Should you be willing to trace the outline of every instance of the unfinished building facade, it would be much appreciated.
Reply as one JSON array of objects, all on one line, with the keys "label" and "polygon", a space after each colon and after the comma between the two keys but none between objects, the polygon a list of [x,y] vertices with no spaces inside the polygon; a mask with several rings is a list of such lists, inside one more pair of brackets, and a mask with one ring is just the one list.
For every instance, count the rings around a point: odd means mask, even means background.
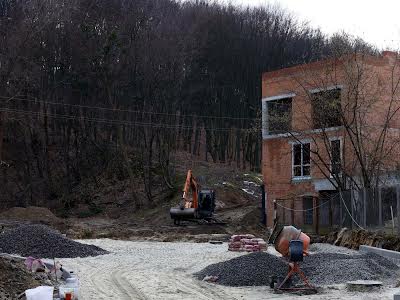
[{"label": "unfinished building facade", "polygon": [[399,118],[400,100],[398,91],[399,73],[399,61],[397,53],[387,51],[379,55],[353,54],[269,72],[262,74],[262,135],[263,139],[262,164],[265,192],[267,227],[272,228],[276,222],[284,224],[292,224],[300,227],[304,230],[318,232],[333,226],[335,215],[335,201],[331,197],[338,191],[377,184],[378,180],[389,180],[387,174],[399,168]]}]

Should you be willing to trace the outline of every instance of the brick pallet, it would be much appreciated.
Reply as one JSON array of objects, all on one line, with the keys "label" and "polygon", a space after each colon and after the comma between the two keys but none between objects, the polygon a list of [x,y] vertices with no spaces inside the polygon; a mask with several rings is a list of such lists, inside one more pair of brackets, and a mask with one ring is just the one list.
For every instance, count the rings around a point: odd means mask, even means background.
[{"label": "brick pallet", "polygon": [[250,234],[245,234],[243,235],[234,235],[230,238],[228,246],[228,250],[230,251],[245,252],[243,251],[250,252],[257,252],[266,251],[267,247],[267,246],[266,242],[262,239],[260,238],[256,238],[254,235]]}]

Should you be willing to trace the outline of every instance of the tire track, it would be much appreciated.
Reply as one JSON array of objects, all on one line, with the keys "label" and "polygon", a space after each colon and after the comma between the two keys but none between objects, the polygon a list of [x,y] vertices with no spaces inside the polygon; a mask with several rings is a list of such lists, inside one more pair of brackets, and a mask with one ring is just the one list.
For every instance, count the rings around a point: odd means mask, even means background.
[{"label": "tire track", "polygon": [[[199,281],[191,275],[206,265],[235,257],[232,253],[228,253],[225,247],[211,246],[207,244],[176,243],[138,242],[107,240],[92,240],[91,243],[100,245],[105,249],[111,252],[111,254],[102,256],[77,259],[65,259],[63,263],[66,269],[76,271],[81,280],[81,295],[83,300],[107,300],[111,299],[122,300],[156,300],[160,299],[171,300],[229,300],[260,299],[261,292],[257,292],[257,298],[247,296],[248,290],[231,289],[213,284]],[[264,299],[264,290],[262,295]]]},{"label": "tire track", "polygon": [[125,299],[129,300],[133,299],[138,300],[146,300],[150,299],[146,297],[144,293],[139,290],[139,289],[132,285],[130,281],[126,279],[126,271],[122,272],[123,268],[119,267],[118,268],[118,269],[113,271],[111,274],[112,281],[116,287],[118,287],[119,291],[121,291],[124,297],[125,298],[121,298],[121,300]]}]

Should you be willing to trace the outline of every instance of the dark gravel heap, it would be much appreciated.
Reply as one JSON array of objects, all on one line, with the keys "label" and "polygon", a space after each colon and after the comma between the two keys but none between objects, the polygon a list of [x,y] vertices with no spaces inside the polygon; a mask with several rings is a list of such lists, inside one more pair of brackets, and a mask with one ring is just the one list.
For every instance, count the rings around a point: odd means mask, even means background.
[{"label": "dark gravel heap", "polygon": [[305,272],[312,284],[317,285],[327,285],[344,283],[348,281],[359,280],[377,280],[381,281],[390,278],[395,277],[398,272],[399,268],[396,264],[385,258],[373,253],[352,255],[329,253],[317,253],[310,256],[306,257],[301,265],[301,269]]},{"label": "dark gravel heap", "polygon": [[[328,285],[344,283],[348,281],[359,280],[382,280],[396,277],[398,273],[399,267],[387,259],[375,254],[350,255],[333,253],[317,253],[306,257],[301,265],[302,269],[312,284],[317,286],[322,285]],[[194,275],[201,280],[206,276],[218,276],[216,283],[229,286],[252,286],[269,285],[271,276],[275,276],[283,279],[286,275],[288,271],[288,264],[281,258],[265,253],[260,252],[238,257],[227,261],[210,265]],[[298,282],[295,275],[294,283]]]},{"label": "dark gravel heap", "polygon": [[278,275],[282,276],[286,274],[288,270],[288,264],[281,259],[271,254],[260,252],[257,252],[238,257],[227,261],[214,264],[207,266],[207,267],[194,275],[201,280],[206,276],[217,276],[218,278],[217,283],[229,286],[252,286],[269,285],[270,277],[278,274]]},{"label": "dark gravel heap", "polygon": [[105,254],[109,253],[108,252],[96,246],[83,244],[76,242],[65,237],[58,232],[44,225],[23,225],[9,230],[1,234],[0,235],[0,252],[12,254],[16,254],[27,257],[27,256],[31,256],[39,258],[69,258],[95,256]]}]

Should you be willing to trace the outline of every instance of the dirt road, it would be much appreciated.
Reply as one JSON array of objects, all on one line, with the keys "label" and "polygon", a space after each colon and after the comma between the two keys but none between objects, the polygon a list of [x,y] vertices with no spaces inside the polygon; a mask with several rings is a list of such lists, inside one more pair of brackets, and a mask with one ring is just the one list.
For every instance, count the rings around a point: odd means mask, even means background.
[{"label": "dirt road", "polygon": [[272,293],[268,287],[254,287],[238,288],[228,287],[202,282],[192,278],[191,274],[211,264],[232,258],[242,254],[227,251],[227,245],[213,245],[206,243],[184,243],[178,242],[172,243],[117,241],[106,239],[100,240],[87,240],[87,242],[97,245],[113,253],[107,255],[95,257],[72,259],[62,259],[66,268],[78,272],[81,283],[81,299],[86,300],[116,299],[120,300],[137,299],[143,300],[152,299],[194,299],[198,300],[219,299],[225,300],[236,299],[280,299],[284,300],[295,299],[305,300],[310,299],[393,299],[393,294],[400,291],[399,289],[387,288],[377,293],[349,293],[343,290],[343,286],[323,290],[321,294],[310,296],[279,295]]}]

